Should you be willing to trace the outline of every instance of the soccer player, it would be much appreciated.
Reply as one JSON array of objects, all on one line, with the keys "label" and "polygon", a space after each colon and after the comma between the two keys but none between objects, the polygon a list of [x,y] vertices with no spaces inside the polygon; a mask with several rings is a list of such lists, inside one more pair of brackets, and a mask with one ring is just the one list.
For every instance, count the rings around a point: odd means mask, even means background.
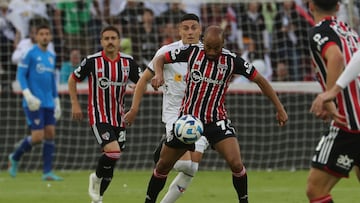
[{"label": "soccer player", "polygon": [[[231,169],[233,185],[237,193],[239,202],[244,203],[248,203],[247,184],[247,173],[241,159],[239,144],[236,135],[235,130],[227,116],[225,105],[225,94],[233,74],[240,74],[253,81],[257,84],[265,95],[272,101],[275,106],[277,111],[276,116],[280,126],[284,126],[288,118],[287,114],[283,106],[272,87],[265,78],[258,73],[253,65],[245,61],[240,57],[230,51],[223,48],[224,42],[224,31],[218,26],[209,26],[205,31],[203,45],[193,45],[174,50],[169,51],[156,57],[153,61],[155,74],[151,81],[152,86],[156,89],[164,84],[164,80],[163,71],[165,63],[183,62],[187,62],[188,66],[188,73],[185,78],[186,83],[185,96],[182,102],[180,110],[180,116],[186,114],[191,114],[201,119],[204,124],[204,134],[208,140],[210,145],[223,157]],[[188,150],[193,149],[193,144],[190,145],[184,144],[173,136],[167,138],[160,154],[160,158],[156,165],[148,185],[145,203],[154,203],[159,193],[164,186],[169,172],[177,160]]]},{"label": "soccer player", "polygon": [[[328,133],[323,136],[316,147],[307,181],[307,188],[306,193],[309,201],[313,203],[332,203],[333,199],[330,193],[333,187],[338,183],[341,178],[348,177],[350,172],[354,165],[359,166],[360,140],[360,105],[358,97],[358,87],[359,79],[357,78],[349,83],[342,92],[336,95],[336,107],[334,102],[327,102],[324,106],[328,112],[333,112],[338,111],[340,116],[346,118],[345,125],[340,124],[336,122],[331,122]],[[311,0],[309,6],[311,11],[317,24],[311,30],[309,35],[310,39],[310,46],[313,59],[318,71],[318,79],[324,90],[328,90],[332,88],[345,67],[349,62],[355,51],[359,49],[359,36],[345,23],[337,20],[336,16],[339,6],[339,0]]]},{"label": "soccer player", "polygon": [[[179,62],[165,65],[164,70],[165,83],[164,87],[162,120],[165,124],[166,132],[166,137],[171,137],[172,128],[174,123],[177,119],[182,100],[184,96],[184,92],[186,85],[185,80],[185,76],[187,72],[187,62]],[[198,170],[198,165],[202,158],[204,151],[208,146],[208,141],[203,135],[195,144],[192,152],[188,151],[177,161],[174,167],[179,172],[171,184],[168,191],[165,195],[161,202],[164,203],[173,203],[183,194],[191,182],[195,174]],[[175,42],[160,48],[155,55],[155,57],[174,49],[178,49],[187,44],[199,44],[200,42],[201,28],[198,16],[189,13],[182,16],[182,17],[178,26],[181,40]],[[144,72],[137,84],[135,89],[131,109],[125,114],[125,118],[130,124],[132,124],[139,109],[140,101],[146,89],[147,84],[154,77],[154,71],[153,62],[150,62],[149,67]],[[155,161],[156,163],[163,143],[162,141],[155,153]]]},{"label": "soccer player", "polygon": [[336,81],[336,83],[333,87],[318,95],[313,102],[310,111],[314,113],[317,116],[322,117],[323,113],[323,104],[332,100],[336,98],[336,95],[344,89],[349,85],[349,83],[358,78],[360,71],[359,65],[360,63],[360,51],[357,51],[351,58],[350,62],[349,62],[344,70]]},{"label": "soccer player", "polygon": [[138,81],[140,68],[131,56],[119,52],[120,34],[117,28],[113,26],[107,26],[101,32],[101,44],[103,50],[88,56],[83,60],[78,68],[69,76],[68,84],[72,107],[72,118],[75,120],[82,120],[83,114],[77,96],[77,83],[88,77],[89,100],[88,98],[88,112],[89,122],[94,136],[101,147],[103,152],[98,161],[97,167],[95,172],[90,174],[88,191],[93,203],[102,203],[103,196],[112,179],[115,165],[125,147],[126,135],[125,129],[126,125],[125,120],[122,119],[124,115],[124,98],[127,84],[130,80],[135,83]]},{"label": "soccer player", "polygon": [[61,180],[63,179],[52,172],[52,166],[53,156],[55,149],[55,144],[54,140],[55,136],[55,127],[56,121],[60,118],[61,114],[60,101],[58,95],[55,77],[55,55],[48,51],[47,47],[52,37],[49,25],[41,25],[37,27],[36,34],[36,38],[37,44],[30,49],[19,64],[17,72],[17,78],[21,86],[23,97],[23,106],[28,123],[31,130],[31,136],[25,137],[15,151],[9,155],[9,165],[8,172],[13,177],[17,176],[18,163],[23,154],[31,150],[33,146],[42,142],[43,144],[43,180]]}]

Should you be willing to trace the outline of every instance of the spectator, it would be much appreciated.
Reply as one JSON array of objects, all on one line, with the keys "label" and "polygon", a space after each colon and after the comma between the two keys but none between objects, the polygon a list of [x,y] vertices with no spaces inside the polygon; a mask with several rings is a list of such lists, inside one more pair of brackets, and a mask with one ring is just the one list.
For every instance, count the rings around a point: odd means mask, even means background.
[{"label": "spectator", "polygon": [[127,1],[125,0],[94,0],[93,2],[92,13],[94,17],[99,19],[103,24],[109,24],[111,25],[115,23],[116,19],[120,17],[120,13],[124,10],[127,3]]},{"label": "spectator", "polygon": [[307,74],[311,72],[311,60],[308,47],[308,30],[310,29],[310,25],[308,21],[299,15],[296,9],[296,5],[294,1],[286,1],[282,3],[282,7],[276,15],[274,20],[275,24],[274,25],[272,41],[273,42],[272,51],[272,59],[274,62],[273,66],[278,68],[279,64],[285,62],[288,68],[290,80],[293,81],[302,81]]},{"label": "spectator", "polygon": [[[241,30],[240,31],[240,40],[244,38],[248,38],[253,41],[256,48],[256,49],[251,51],[257,54],[261,59],[266,54],[269,49],[269,34],[266,28],[265,22],[265,18],[261,12],[262,7],[261,7],[260,3],[256,2],[250,2],[247,6],[247,10],[245,14],[243,14],[240,18],[241,20],[239,21]],[[240,43],[240,48],[245,51],[244,48],[246,47],[241,47]]]},{"label": "spectator", "polygon": [[[263,56],[259,55],[257,51],[256,46],[253,40],[250,39],[249,42],[248,47],[241,57],[245,60],[252,63],[257,70],[263,77],[269,81],[271,81],[272,75],[272,70],[269,56],[266,54]],[[233,81],[233,82],[238,83],[248,82],[250,81],[243,76],[236,76],[236,77]]]},{"label": "spectator", "polygon": [[159,40],[160,38],[158,33],[158,29],[156,25],[153,10],[145,8],[143,12],[142,18],[142,22],[138,25],[137,29],[132,33],[137,33],[139,34],[132,35],[133,55],[135,59],[139,64],[142,69],[145,69],[151,60],[157,50],[159,46]]},{"label": "spectator", "polygon": [[97,23],[92,21],[90,10],[93,0],[78,0],[73,2],[64,2],[58,3],[55,12],[55,20],[56,32],[59,38],[63,40],[62,44],[65,46],[65,50],[62,51],[65,53],[74,48],[80,48],[82,53],[90,53],[94,51],[94,45],[89,42],[95,42],[96,44],[100,43],[92,38],[96,35],[92,32],[97,30],[90,30],[90,26],[102,26]]},{"label": "spectator", "polygon": [[120,16],[122,28],[122,32],[125,37],[130,37],[133,33],[131,32],[137,29],[137,27],[138,23],[142,21],[141,20],[144,8],[143,3],[135,1],[127,1],[127,3],[124,10],[121,12]]},{"label": "spectator", "polygon": [[44,18],[48,20],[49,18],[47,13],[47,9],[46,4],[39,0],[11,0],[9,5],[8,8],[8,12],[7,17],[16,29],[15,45],[17,45],[20,40],[25,38],[28,36],[29,32],[29,25],[30,19],[38,17]]},{"label": "spectator", "polygon": [[[176,24],[179,22],[180,22],[182,16],[186,13],[181,6],[181,3],[169,3],[169,7],[167,10],[160,14],[160,16],[156,19],[156,23],[161,27],[166,24],[168,23],[172,23]],[[162,34],[161,30],[160,31]]]},{"label": "spectator", "polygon": [[68,79],[71,74],[79,65],[81,61],[81,54],[79,49],[75,48],[70,51],[69,61],[67,61],[63,62],[61,67],[60,70],[60,84],[67,84],[68,80]]},{"label": "spectator", "polygon": [[9,90],[10,90],[11,85],[10,84],[15,78],[16,68],[12,66],[10,62],[11,54],[13,50],[13,46],[15,38],[15,29],[12,25],[10,21],[6,19],[7,12],[8,8],[8,2],[6,1],[1,1],[0,4],[0,76],[1,78],[0,91]]}]

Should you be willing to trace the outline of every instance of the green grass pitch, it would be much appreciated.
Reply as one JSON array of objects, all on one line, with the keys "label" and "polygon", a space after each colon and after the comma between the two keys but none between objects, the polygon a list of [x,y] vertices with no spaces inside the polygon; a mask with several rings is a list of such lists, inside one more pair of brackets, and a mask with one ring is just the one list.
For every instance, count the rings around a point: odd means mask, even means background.
[{"label": "green grass pitch", "polygon": [[[57,172],[66,179],[61,182],[47,182],[41,180],[41,173],[37,172],[21,173],[15,178],[9,177],[6,171],[0,171],[0,202],[19,203],[29,202],[32,203],[82,203],[91,202],[87,194],[88,180],[89,171],[73,171]],[[301,203],[308,202],[305,195],[307,171],[274,171],[270,172],[264,171],[254,171],[248,170],[249,184],[249,201],[252,203]],[[236,193],[232,186],[230,171],[200,171],[184,195],[176,202],[181,203],[216,203],[220,202],[229,203],[236,203]],[[118,202],[131,203],[140,203],[144,201],[147,184],[152,171],[125,171],[117,170],[112,183],[108,189],[104,198],[104,203],[114,203]],[[335,187],[332,194],[335,202],[339,203],[360,202],[359,184],[353,172],[350,178],[341,180],[339,184]],[[166,187],[160,194],[158,201],[164,195],[168,185],[176,174],[176,172],[172,172],[167,181]]]}]

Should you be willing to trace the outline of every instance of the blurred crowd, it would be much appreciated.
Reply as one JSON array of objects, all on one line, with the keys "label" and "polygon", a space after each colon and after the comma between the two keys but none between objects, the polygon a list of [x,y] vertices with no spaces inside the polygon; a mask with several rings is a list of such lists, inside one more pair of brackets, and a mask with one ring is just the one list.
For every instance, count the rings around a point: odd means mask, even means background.
[{"label": "blurred crowd", "polygon": [[[103,26],[111,24],[117,26],[121,33],[121,51],[128,54],[132,55],[141,67],[145,68],[154,55],[157,49],[163,45],[171,43],[179,39],[177,28],[177,23],[182,15],[186,13],[194,13],[199,16],[203,27],[213,24],[220,25],[226,32],[226,40],[225,47],[240,55],[245,59],[253,63],[258,70],[270,81],[314,81],[314,72],[308,47],[308,29],[315,25],[305,0],[290,0],[281,2],[259,3],[255,1],[244,3],[201,3],[205,1],[183,0],[166,2],[113,0],[75,0],[71,1],[51,0],[46,1],[38,0],[0,0],[0,64],[1,86],[3,90],[11,88],[10,84],[15,78],[17,64],[26,50],[25,46],[30,46],[34,41],[34,26],[43,23],[48,23],[52,26],[53,40],[48,49],[56,54],[59,83],[66,83],[68,75],[77,67],[83,57],[100,50],[99,34]],[[354,28],[359,28],[359,1],[349,8],[347,0],[341,3],[338,18],[350,23]],[[233,82],[240,83],[248,82],[243,77],[234,78]],[[349,9],[354,9],[350,13]]]}]

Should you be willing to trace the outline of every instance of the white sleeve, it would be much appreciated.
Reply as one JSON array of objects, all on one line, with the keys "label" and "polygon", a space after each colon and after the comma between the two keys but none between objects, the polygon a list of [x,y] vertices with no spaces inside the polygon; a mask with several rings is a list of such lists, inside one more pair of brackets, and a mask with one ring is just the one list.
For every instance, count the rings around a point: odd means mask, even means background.
[{"label": "white sleeve", "polygon": [[15,50],[12,54],[11,61],[12,59],[12,63],[17,65],[21,60],[24,55],[24,53],[26,50],[24,48],[25,45],[24,44],[22,41],[20,41]]},{"label": "white sleeve", "polygon": [[357,51],[352,57],[350,61],[347,65],[345,69],[338,79],[337,78],[336,84],[342,88],[344,88],[353,80],[360,74],[360,51]]}]

